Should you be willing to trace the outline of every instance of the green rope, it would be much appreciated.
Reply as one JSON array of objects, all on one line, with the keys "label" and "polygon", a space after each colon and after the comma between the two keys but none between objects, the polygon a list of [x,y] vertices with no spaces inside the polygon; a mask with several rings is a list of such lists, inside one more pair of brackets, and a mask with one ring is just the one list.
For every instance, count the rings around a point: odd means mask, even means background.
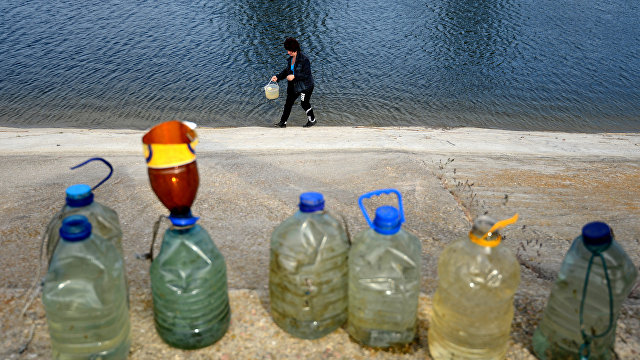
[{"label": "green rope", "polygon": [[[590,345],[592,340],[607,335],[613,327],[613,322],[614,318],[613,313],[613,298],[611,285],[605,260],[600,252],[592,251],[592,255],[589,261],[587,269],[580,307],[579,319],[580,321],[580,329],[583,341],[583,344],[580,346],[579,353],[581,360],[587,360],[590,355]],[[595,335],[589,335],[585,332],[584,319],[584,307],[587,293],[587,289],[592,265],[594,258],[596,255],[600,258],[603,267],[607,285],[609,300],[609,323],[607,329],[602,333]]]}]

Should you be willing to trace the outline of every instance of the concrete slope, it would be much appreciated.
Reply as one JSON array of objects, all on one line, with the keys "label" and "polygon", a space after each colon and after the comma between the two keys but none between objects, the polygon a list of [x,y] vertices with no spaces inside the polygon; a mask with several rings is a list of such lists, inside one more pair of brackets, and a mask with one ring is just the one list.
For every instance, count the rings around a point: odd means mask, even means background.
[{"label": "concrete slope", "polygon": [[[115,166],[114,177],[95,191],[96,199],[118,211],[124,232],[124,246],[131,293],[133,334],[132,359],[178,358],[275,359],[298,358],[317,359],[340,358],[408,359],[428,357],[427,338],[433,292],[437,284],[437,258],[445,246],[468,233],[471,219],[485,212],[501,220],[519,212],[520,221],[504,230],[506,246],[516,253],[521,265],[522,281],[517,296],[509,359],[529,359],[531,338],[564,255],[584,224],[597,219],[608,222],[636,265],[640,263],[640,134],[575,134],[544,132],[521,132],[465,128],[445,130],[418,128],[351,128],[318,126],[310,129],[230,128],[196,129],[201,140],[197,148],[200,186],[193,210],[226,258],[233,314],[231,329],[217,345],[189,353],[168,347],[156,335],[153,324],[147,260],[137,259],[149,251],[154,221],[167,212],[150,189],[140,141],[144,132],[128,130],[32,129],[0,128],[0,208],[4,218],[0,225],[0,294],[3,338],[0,342],[0,358],[48,357],[50,353],[46,321],[38,295],[29,303],[29,286],[37,276],[40,236],[48,221],[63,205],[65,187],[75,183],[97,184],[107,172],[98,162],[73,171],[68,169],[90,157],[103,156]],[[269,235],[275,226],[294,212],[301,191],[324,192],[328,209],[343,216],[353,236],[367,227],[356,201],[363,192],[392,187],[402,191],[407,229],[423,241],[423,267],[418,338],[408,347],[391,351],[362,348],[341,329],[320,340],[306,341],[293,338],[275,326],[268,315],[268,285]],[[640,289],[637,285],[624,306],[618,325],[616,350],[621,358],[637,358],[640,345]],[[371,209],[384,202],[371,202]],[[26,304],[25,315],[17,318]]]}]

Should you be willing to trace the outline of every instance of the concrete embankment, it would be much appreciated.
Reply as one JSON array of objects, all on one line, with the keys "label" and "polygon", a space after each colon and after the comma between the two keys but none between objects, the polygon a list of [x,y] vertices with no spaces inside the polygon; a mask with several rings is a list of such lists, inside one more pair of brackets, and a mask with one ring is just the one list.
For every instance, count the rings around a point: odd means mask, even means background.
[{"label": "concrete embankment", "polygon": [[[1,319],[0,358],[17,359],[46,358],[51,355],[46,323],[39,295],[29,302],[29,288],[37,272],[41,233],[49,220],[63,204],[65,187],[75,183],[97,184],[108,170],[97,162],[73,171],[68,169],[90,157],[101,156],[113,163],[113,177],[94,192],[97,199],[118,211],[124,232],[124,247],[131,290],[132,338],[131,359],[219,359],[428,359],[427,339],[432,297],[437,284],[437,259],[444,246],[468,232],[470,219],[486,212],[500,220],[519,212],[520,220],[505,230],[504,244],[516,253],[521,265],[522,281],[516,296],[509,359],[534,359],[530,352],[531,336],[542,313],[550,288],[568,247],[585,223],[599,219],[611,224],[617,238],[637,266],[640,262],[640,134],[576,134],[545,132],[523,132],[462,128],[458,129],[317,127],[306,129],[234,128],[196,129],[201,140],[196,150],[201,183],[193,210],[226,258],[232,310],[232,326],[221,341],[204,349],[190,352],[169,348],[154,331],[148,272],[149,262],[136,257],[149,251],[153,223],[166,211],[150,189],[141,144],[142,130],[32,129],[0,128],[0,207],[3,219],[0,223],[0,313]],[[403,193],[407,230],[420,237],[423,247],[423,267],[418,336],[415,342],[403,349],[379,350],[358,346],[342,328],[323,338],[311,341],[295,339],[279,329],[270,319],[267,288],[270,233],[276,225],[294,212],[300,192],[317,190],[325,194],[327,208],[343,215],[353,235],[367,227],[356,201],[365,191],[395,187]],[[624,306],[618,323],[616,349],[621,359],[640,359],[640,287],[638,283]]]}]

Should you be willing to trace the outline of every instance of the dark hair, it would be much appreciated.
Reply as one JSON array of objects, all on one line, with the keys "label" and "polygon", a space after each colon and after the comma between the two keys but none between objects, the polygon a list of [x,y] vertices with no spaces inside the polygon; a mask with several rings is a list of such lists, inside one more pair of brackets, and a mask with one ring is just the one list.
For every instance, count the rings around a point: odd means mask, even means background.
[{"label": "dark hair", "polygon": [[300,45],[296,39],[289,37],[284,42],[284,46],[285,50],[294,52],[298,52],[302,49],[300,49]]}]

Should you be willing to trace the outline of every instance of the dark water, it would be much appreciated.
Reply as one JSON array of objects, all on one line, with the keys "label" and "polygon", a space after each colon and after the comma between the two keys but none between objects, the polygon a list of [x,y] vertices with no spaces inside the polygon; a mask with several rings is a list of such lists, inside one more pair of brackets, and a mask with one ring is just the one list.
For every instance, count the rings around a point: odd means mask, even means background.
[{"label": "dark water", "polygon": [[[640,3],[636,0],[401,0],[233,1],[32,1],[0,0],[0,126],[120,128],[144,129],[160,121],[175,119],[193,121],[202,126],[268,126],[280,118],[285,84],[281,82],[281,98],[268,102],[262,88],[271,76],[285,67],[286,54],[281,44],[287,36],[297,37],[312,63],[316,86],[312,100],[321,125],[350,125],[454,127],[463,126],[527,130],[600,131],[640,131]],[[303,125],[303,111],[296,105],[290,122]]]}]

